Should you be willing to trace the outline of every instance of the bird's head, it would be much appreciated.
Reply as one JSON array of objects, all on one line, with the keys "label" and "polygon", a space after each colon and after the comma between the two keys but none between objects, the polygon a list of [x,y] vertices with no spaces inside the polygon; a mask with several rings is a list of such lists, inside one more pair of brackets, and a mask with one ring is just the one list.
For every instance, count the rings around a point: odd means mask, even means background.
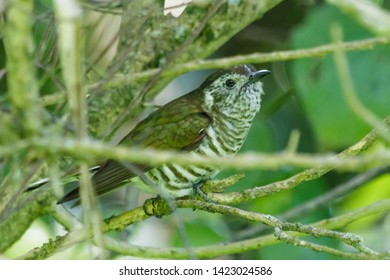
[{"label": "bird's head", "polygon": [[271,72],[267,70],[256,71],[251,65],[238,65],[226,70],[216,72],[208,77],[201,87],[202,87],[204,96],[204,107],[205,111],[211,114],[216,113],[221,113],[225,115],[235,115],[245,113],[256,114],[260,108],[261,96],[263,93],[262,84],[260,79]]}]

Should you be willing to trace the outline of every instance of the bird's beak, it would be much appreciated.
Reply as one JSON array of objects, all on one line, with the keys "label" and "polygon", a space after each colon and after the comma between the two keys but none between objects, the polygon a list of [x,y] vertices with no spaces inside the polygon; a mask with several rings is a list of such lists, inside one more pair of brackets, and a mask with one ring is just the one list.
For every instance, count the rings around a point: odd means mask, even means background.
[{"label": "bird's beak", "polygon": [[260,71],[252,72],[249,76],[249,82],[255,82],[266,76],[272,72],[268,70],[258,70]]}]

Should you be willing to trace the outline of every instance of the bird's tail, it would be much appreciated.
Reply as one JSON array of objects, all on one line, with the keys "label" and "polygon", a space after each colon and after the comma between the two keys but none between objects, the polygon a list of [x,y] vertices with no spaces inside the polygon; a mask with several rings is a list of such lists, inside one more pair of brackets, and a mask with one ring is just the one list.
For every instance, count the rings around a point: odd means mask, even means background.
[{"label": "bird's tail", "polygon": [[[63,183],[64,188],[72,190],[71,192],[66,195],[61,199],[57,202],[57,204],[61,204],[78,197],[78,190],[79,184],[78,177],[79,173],[74,173],[70,175],[69,174],[61,178]],[[24,191],[27,192],[32,191],[41,187],[51,182],[49,178],[45,178],[35,182],[28,186],[26,190]],[[90,167],[90,172],[95,172],[101,166],[96,166],[91,168]]]}]

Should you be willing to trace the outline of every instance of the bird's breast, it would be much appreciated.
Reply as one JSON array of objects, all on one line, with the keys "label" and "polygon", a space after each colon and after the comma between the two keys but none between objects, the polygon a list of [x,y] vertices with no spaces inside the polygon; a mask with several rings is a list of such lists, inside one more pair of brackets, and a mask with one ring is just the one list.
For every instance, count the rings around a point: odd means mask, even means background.
[{"label": "bird's breast", "polygon": [[[230,157],[236,154],[242,146],[247,135],[253,118],[223,118],[219,120],[213,120],[210,126],[207,128],[205,136],[202,140],[200,145],[190,153],[211,156],[226,157]],[[220,170],[205,166],[182,166],[175,164],[167,164],[153,169],[146,173],[145,177],[159,188],[159,193],[167,195],[172,198],[187,196],[193,194],[193,185],[203,180],[215,177]]]},{"label": "bird's breast", "polygon": [[245,118],[233,117],[235,118],[221,118],[218,120],[214,120],[208,128],[204,139],[198,149],[193,152],[210,156],[216,156],[229,157],[235,155],[239,151],[243,144],[250,128],[251,124],[251,117]]}]

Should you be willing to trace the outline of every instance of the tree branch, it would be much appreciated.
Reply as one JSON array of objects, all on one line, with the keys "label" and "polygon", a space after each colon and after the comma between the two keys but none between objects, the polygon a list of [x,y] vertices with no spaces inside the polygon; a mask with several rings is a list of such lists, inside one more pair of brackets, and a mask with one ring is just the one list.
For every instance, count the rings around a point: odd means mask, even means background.
[{"label": "tree branch", "polygon": [[[213,157],[150,149],[141,149],[119,146],[111,147],[99,141],[79,141],[68,138],[64,138],[55,140],[43,138],[28,140],[12,146],[0,146],[0,156],[6,156],[12,154],[15,150],[32,149],[39,154],[62,154],[70,156],[77,160],[87,160],[91,162],[110,159],[127,162],[143,163],[154,166],[169,163],[176,163],[184,166],[191,165],[206,165],[211,167],[224,168],[255,169],[276,169],[284,166],[307,167],[315,167],[304,171],[288,179],[265,186],[252,189],[240,194],[230,193],[230,198],[225,198],[223,194],[216,194],[210,199],[216,199],[223,203],[236,203],[246,201],[254,196],[259,197],[266,196],[276,192],[290,188],[304,181],[314,180],[333,169],[345,171],[360,170],[365,169],[369,166],[382,165],[387,165],[390,158],[390,151],[386,149],[375,151],[361,155],[356,155],[366,150],[377,140],[377,132],[373,130],[357,143],[336,155],[318,155],[285,153],[273,154],[251,152],[240,154],[232,158]],[[382,121],[387,128],[390,123],[390,115]]]},{"label": "tree branch", "polygon": [[[270,215],[245,211],[234,207],[223,205],[213,204],[195,200],[181,200],[177,201],[177,208],[186,208],[202,210],[212,213],[217,213],[239,217],[252,222],[263,222],[274,227],[289,231],[294,230],[288,236],[299,237],[309,234],[318,237],[324,236],[334,238],[350,245],[358,249],[361,253],[342,253],[350,258],[363,259],[383,259],[390,258],[390,253],[377,253],[365,247],[362,243],[361,238],[353,234],[332,231],[335,229],[340,228],[358,219],[374,214],[390,210],[390,199],[386,199],[358,209],[340,216],[308,225],[302,225],[294,223],[287,223],[277,219]],[[275,244],[281,242],[275,235],[265,235],[257,238],[236,242],[196,248],[192,249],[195,256],[201,258],[210,258],[230,254],[240,253]],[[133,246],[126,243],[115,241],[104,237],[105,248],[126,255],[149,258],[185,258],[189,257],[187,250],[178,248],[156,248],[137,246]],[[22,257],[26,259],[43,259],[48,257],[58,250],[62,250],[68,248],[73,245],[91,238],[91,233],[76,230],[70,233],[31,251]],[[151,216],[146,215],[142,208],[139,207],[106,220],[106,226],[105,231],[114,230],[122,230],[124,225],[130,225],[138,220],[143,220]],[[154,199],[146,203],[145,207],[150,209],[159,215],[169,215],[171,210],[162,199]],[[325,249],[319,245],[313,246],[302,244],[302,246],[317,250],[321,250],[328,253],[334,253],[337,255],[339,251],[331,248]],[[107,227],[111,224],[112,228]]]},{"label": "tree branch", "polygon": [[[334,52],[337,46],[334,42],[326,45],[310,48],[296,50],[278,51],[267,53],[254,53],[247,55],[240,55],[215,59],[199,60],[195,60],[185,63],[178,63],[162,73],[162,77],[166,77],[173,78],[185,73],[192,71],[201,70],[221,68],[228,68],[235,65],[249,63],[258,64],[262,63],[284,61],[328,55]],[[146,81],[158,73],[161,69],[157,68],[131,74],[118,74],[103,85],[99,83],[91,84],[86,87],[87,92],[92,92],[98,87],[102,86],[104,90],[120,87],[131,84],[135,82]],[[385,45],[390,43],[390,36],[383,36],[347,42],[341,42],[339,47],[345,51],[368,50],[381,45]],[[42,98],[42,104],[46,106],[63,102],[65,97],[64,93],[59,92]]]},{"label": "tree branch", "polygon": [[[304,217],[311,213],[316,209],[323,207],[336,200],[359,187],[362,185],[379,176],[390,171],[389,166],[383,167],[369,170],[369,171],[357,175],[351,179],[346,182],[339,185],[333,188],[329,191],[313,199],[301,204],[298,206],[289,210],[282,214],[276,216],[280,219],[288,221],[294,220],[299,217]],[[242,240],[261,233],[266,229],[266,225],[259,225],[242,230],[234,235],[233,240]]]}]

